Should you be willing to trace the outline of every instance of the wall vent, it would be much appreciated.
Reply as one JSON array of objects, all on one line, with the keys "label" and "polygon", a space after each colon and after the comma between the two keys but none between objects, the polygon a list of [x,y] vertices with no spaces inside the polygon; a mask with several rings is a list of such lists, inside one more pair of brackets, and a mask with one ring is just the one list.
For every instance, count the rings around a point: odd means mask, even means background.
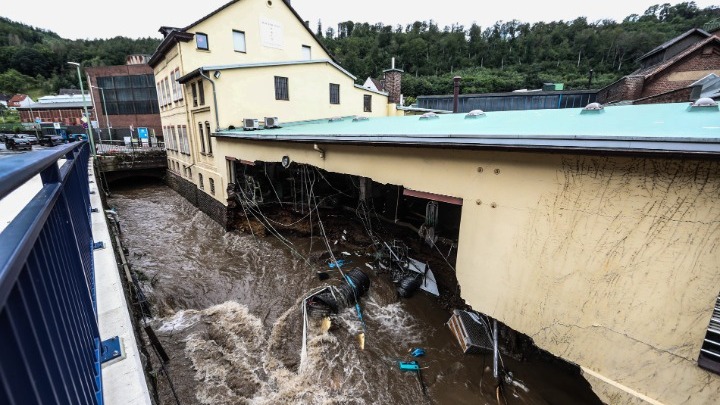
[{"label": "wall vent", "polygon": [[259,123],[258,119],[247,118],[243,120],[243,129],[247,131],[260,129],[259,128]]}]

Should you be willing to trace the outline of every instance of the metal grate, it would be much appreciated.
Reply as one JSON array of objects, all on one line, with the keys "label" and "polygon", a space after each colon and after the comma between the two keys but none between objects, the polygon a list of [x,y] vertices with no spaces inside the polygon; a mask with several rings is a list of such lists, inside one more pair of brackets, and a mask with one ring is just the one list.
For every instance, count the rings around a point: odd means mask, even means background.
[{"label": "metal grate", "polygon": [[454,334],[465,354],[484,353],[489,353],[493,351],[493,346],[489,324],[476,314],[456,309],[447,324],[450,329]]},{"label": "metal grate", "polygon": [[698,365],[701,367],[714,372],[720,374],[720,294],[716,301],[715,305],[707,331],[706,337],[703,342],[698,360]]}]

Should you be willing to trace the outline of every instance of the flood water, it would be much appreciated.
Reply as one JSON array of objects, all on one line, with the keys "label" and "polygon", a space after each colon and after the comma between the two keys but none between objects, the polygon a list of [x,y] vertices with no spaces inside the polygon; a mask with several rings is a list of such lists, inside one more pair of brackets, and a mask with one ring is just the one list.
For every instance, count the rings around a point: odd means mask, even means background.
[{"label": "flood water", "polygon": [[[364,351],[359,348],[357,334],[363,329],[354,308],[341,313],[326,333],[314,319],[309,321],[306,358],[301,362],[303,322],[301,300],[312,289],[337,280],[339,275],[329,269],[331,280],[320,281],[317,276],[318,267],[292,255],[288,247],[273,238],[233,232],[228,233],[175,192],[160,183],[114,187],[107,204],[119,213],[123,245],[129,249],[128,259],[153,307],[149,321],[170,357],[167,367],[181,404],[499,404],[490,368],[493,355],[464,355],[446,324],[451,312],[440,307],[435,298],[421,291],[409,299],[397,300],[392,286],[365,266],[366,256],[350,251],[353,262],[371,277],[370,292],[360,301],[366,326]],[[518,362],[504,355],[504,364],[529,390],[509,386],[504,393],[508,404],[595,404],[599,402],[582,378],[553,364],[539,361]],[[428,395],[424,395],[416,373],[400,371],[397,360],[418,360]],[[157,383],[161,404],[177,403],[165,378],[157,373]],[[310,238],[288,239],[301,252],[310,246]],[[410,358],[409,349],[421,346],[427,354],[419,359]],[[324,243],[315,238],[312,249],[322,249]]]}]

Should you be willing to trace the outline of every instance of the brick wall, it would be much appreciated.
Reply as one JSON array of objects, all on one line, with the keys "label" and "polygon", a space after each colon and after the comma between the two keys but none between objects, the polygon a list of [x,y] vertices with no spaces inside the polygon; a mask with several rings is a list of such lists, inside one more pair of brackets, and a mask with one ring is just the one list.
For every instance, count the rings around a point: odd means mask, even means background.
[{"label": "brick wall", "polygon": [[165,177],[167,185],[174,190],[212,219],[221,225],[227,231],[230,224],[228,220],[228,211],[227,207],[217,200],[203,191],[198,189],[195,184],[168,170]]},{"label": "brick wall", "polygon": [[634,100],[633,104],[645,104],[666,103],[689,102],[693,88],[691,87],[687,87],[643,98],[635,101]]},{"label": "brick wall", "polygon": [[[687,87],[694,82],[706,75],[703,71],[714,70],[720,70],[720,47],[716,43],[712,43],[694,52],[689,56],[657,75],[647,81],[643,89],[641,97],[648,97]],[[681,72],[697,72],[696,77],[685,80],[677,80],[677,73]],[[675,80],[672,80],[674,75]]]},{"label": "brick wall", "polygon": [[385,91],[388,92],[388,103],[392,103],[399,104],[400,100],[401,90],[401,76],[404,71],[397,69],[390,69],[385,71]]},{"label": "brick wall", "polygon": [[626,76],[620,80],[600,90],[597,96],[597,101],[602,104],[626,100],[633,100],[639,98],[643,90],[644,78],[639,76]]}]

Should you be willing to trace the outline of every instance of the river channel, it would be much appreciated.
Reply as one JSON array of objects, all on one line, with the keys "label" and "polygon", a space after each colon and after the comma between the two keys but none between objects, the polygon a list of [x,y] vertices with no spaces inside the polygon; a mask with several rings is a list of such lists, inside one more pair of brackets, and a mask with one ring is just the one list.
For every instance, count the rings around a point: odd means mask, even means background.
[{"label": "river channel", "polygon": [[[331,280],[319,281],[318,268],[291,254],[287,246],[274,238],[227,231],[162,183],[112,185],[108,205],[118,211],[124,245],[129,251],[128,258],[151,304],[152,313],[148,319],[171,359],[166,366],[181,404],[499,404],[600,404],[582,377],[564,367],[542,358],[520,362],[503,355],[504,365],[528,390],[509,385],[499,403],[491,367],[492,355],[464,355],[446,324],[452,313],[438,304],[436,299],[421,291],[408,299],[396,300],[393,289],[371,270],[361,252],[348,252],[354,264],[368,273],[372,281],[369,293],[360,301],[366,326],[364,351],[360,349],[357,335],[363,329],[354,308],[343,311],[326,332],[316,320],[309,321],[306,357],[301,361],[303,322],[300,300],[311,290],[338,277],[330,269]],[[156,375],[160,404],[176,404],[174,396],[163,374]],[[323,243],[316,238],[288,238],[297,250],[322,249]],[[417,373],[399,370],[398,360],[417,360],[422,368],[420,384]],[[409,356],[409,349],[422,347],[427,355],[416,359]]]}]

